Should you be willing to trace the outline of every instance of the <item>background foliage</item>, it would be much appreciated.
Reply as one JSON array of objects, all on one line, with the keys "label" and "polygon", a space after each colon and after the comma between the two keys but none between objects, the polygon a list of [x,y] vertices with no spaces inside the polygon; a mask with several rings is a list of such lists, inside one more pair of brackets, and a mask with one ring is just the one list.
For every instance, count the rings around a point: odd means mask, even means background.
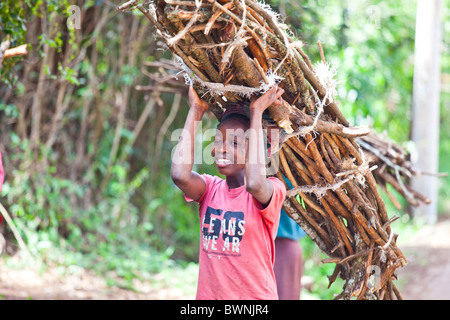
[{"label": "background foliage", "polygon": [[[174,266],[174,261],[196,261],[198,253],[198,225],[196,204],[187,204],[169,177],[170,155],[175,142],[171,141],[171,131],[182,127],[187,111],[187,100],[183,98],[178,106],[171,95],[136,90],[135,86],[149,83],[145,62],[171,57],[168,51],[163,50],[147,20],[137,13],[118,13],[114,6],[124,1],[77,1],[35,0],[19,1],[7,0],[0,3],[0,41],[10,34],[12,47],[25,43],[29,45],[28,56],[6,59],[1,70],[0,97],[0,149],[4,158],[6,181],[0,200],[12,216],[31,253],[49,264],[78,265],[102,273],[113,271],[126,281]],[[286,22],[305,44],[305,51],[313,61],[320,61],[316,41],[321,39],[327,60],[337,69],[338,93],[344,115],[354,124],[372,124],[377,131],[387,130],[392,139],[408,147],[412,90],[415,15],[416,1],[349,0],[319,1],[272,0],[271,5],[286,18]],[[450,163],[446,160],[450,155],[450,111],[450,57],[450,1],[446,0],[444,6],[443,84],[442,88],[441,119],[440,171],[450,171]],[[321,280],[331,273],[328,266],[322,266],[312,243],[308,238],[301,240],[305,250],[306,272]],[[71,4],[81,8],[81,29],[69,29],[66,23],[72,13],[67,10]],[[441,179],[440,212],[449,212],[449,180]],[[9,241],[9,255],[18,250],[10,230],[3,222],[0,229]],[[197,171],[218,174],[211,166],[199,165]],[[204,119],[204,130],[215,125],[215,118]],[[325,293],[323,283],[316,291]],[[321,296],[329,299],[330,292]]]}]

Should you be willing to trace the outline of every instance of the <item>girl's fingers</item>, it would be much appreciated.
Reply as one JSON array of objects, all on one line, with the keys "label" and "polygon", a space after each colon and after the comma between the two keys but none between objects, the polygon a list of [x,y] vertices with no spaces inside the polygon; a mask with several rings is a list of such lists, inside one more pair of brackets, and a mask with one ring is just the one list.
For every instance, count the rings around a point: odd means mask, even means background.
[{"label": "girl's fingers", "polygon": [[196,92],[191,84],[189,87],[189,91],[188,93],[190,98],[194,98],[196,96]]},{"label": "girl's fingers", "polygon": [[280,88],[277,90],[277,98],[281,97],[284,93],[285,92],[284,89]]},{"label": "girl's fingers", "polygon": [[279,98],[275,100],[273,104],[273,105],[277,106],[281,106],[282,104],[282,100],[283,99]]}]

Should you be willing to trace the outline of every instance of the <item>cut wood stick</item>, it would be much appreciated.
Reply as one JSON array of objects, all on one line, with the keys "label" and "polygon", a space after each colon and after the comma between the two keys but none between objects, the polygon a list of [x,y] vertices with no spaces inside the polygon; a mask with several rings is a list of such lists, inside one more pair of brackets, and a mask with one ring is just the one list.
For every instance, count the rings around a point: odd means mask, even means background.
[{"label": "cut wood stick", "polygon": [[[285,174],[287,178],[292,184],[295,189],[299,186],[292,173],[285,156],[283,150],[280,150],[279,153],[280,157],[280,161],[284,170]],[[324,210],[309,197],[305,194],[301,192],[297,192],[307,204],[316,211],[320,213],[322,216],[326,216],[326,214]]]},{"label": "cut wood stick", "polygon": [[[369,127],[364,126],[350,127],[346,127],[340,124],[319,119],[315,122],[315,117],[307,114],[297,109],[295,109],[291,115],[291,118],[293,122],[302,127],[315,126],[311,128],[310,127],[309,131],[317,131],[322,133],[326,133],[338,135],[345,138],[353,138],[360,137],[368,135],[371,131]],[[304,129],[305,128],[301,128],[300,133],[303,133]]]},{"label": "cut wood stick", "polygon": [[[307,229],[313,228],[313,234],[316,235],[311,237],[314,239],[319,240],[325,244],[325,248],[324,252],[330,252],[331,246],[332,246],[328,236],[322,228],[315,222],[310,213],[308,213],[294,197],[287,197],[290,199],[285,201],[285,203],[290,200],[290,203],[294,206],[296,210],[290,210],[286,211],[292,219],[294,219],[304,230]],[[285,181],[285,179],[282,175],[280,171],[276,174],[280,181],[282,181],[287,189],[289,189]],[[308,225],[305,227],[304,221],[300,220],[300,215],[307,221]],[[286,205],[291,209],[292,209],[290,205]]]},{"label": "cut wood stick", "polygon": [[[258,59],[254,58],[253,60],[261,76],[264,81],[265,84],[267,84],[269,83],[264,70],[260,63]],[[266,65],[266,69],[267,71],[267,67]]]},{"label": "cut wood stick", "polygon": [[218,2],[214,1],[212,6],[215,6],[227,14],[232,18],[248,32],[250,33],[250,34],[255,40],[260,47],[263,52],[264,52],[264,45],[257,35],[255,33],[247,24],[243,24],[243,21],[232,12],[223,6]]},{"label": "cut wood stick", "polygon": [[341,264],[350,261],[354,259],[370,253],[376,249],[378,248],[372,248],[360,251],[351,255],[347,256],[346,258],[342,259],[336,257],[328,258],[321,260],[322,263],[332,263]]},{"label": "cut wood stick", "polygon": [[[305,222],[307,218],[303,221],[300,217],[299,213],[304,211],[297,211],[297,208],[294,208],[294,200],[290,199],[285,199],[283,206],[283,210],[302,227],[303,230],[308,233],[311,238],[318,246],[322,251],[331,256],[330,246],[331,247],[330,243],[327,236],[324,232],[322,228],[315,223],[314,220],[311,220],[312,224],[311,226]],[[305,212],[305,218],[309,214]],[[322,233],[322,238],[321,236],[317,233]],[[316,227],[310,227],[314,225]]]},{"label": "cut wood stick", "polygon": [[286,145],[283,145],[283,152],[284,150],[286,156],[289,160],[289,163],[293,165],[295,168],[297,172],[306,183],[306,184],[311,185],[314,183],[311,179],[311,175],[309,171],[306,166],[304,166],[302,162],[295,156],[291,148],[291,146],[296,147],[291,144],[290,140],[288,140]]},{"label": "cut wood stick", "polygon": [[[338,148],[336,146],[336,149],[333,147],[328,139],[325,135],[326,134],[322,134],[321,137],[323,137],[322,141],[325,148],[327,152],[327,154],[334,166],[334,172],[338,172],[342,171],[342,165]],[[338,175],[339,174],[335,175],[338,176]]]},{"label": "cut wood stick", "polygon": [[27,55],[28,51],[27,50],[27,44],[25,44],[14,48],[8,49],[5,52],[3,57],[5,58],[9,58],[17,56]]},{"label": "cut wood stick", "polygon": [[357,299],[358,300],[363,300],[365,297],[366,292],[368,288],[368,282],[371,275],[370,273],[370,269],[368,268],[372,267],[372,263],[374,248],[373,242],[371,242],[369,249],[368,248],[369,252],[368,257],[366,263],[365,278],[363,282],[363,287]]},{"label": "cut wood stick", "polygon": [[323,49],[322,44],[320,40],[317,41],[317,42],[319,49],[321,59],[322,63],[326,64],[326,62]]},{"label": "cut wood stick", "polygon": [[[196,7],[196,2],[194,1],[188,1],[170,0],[165,0],[166,3],[171,5],[180,6]],[[211,4],[204,2],[203,4],[202,2],[202,7],[211,7]]]},{"label": "cut wood stick", "polygon": [[[197,24],[191,27],[189,30],[190,33],[198,31],[201,31],[206,30],[207,24],[205,23],[201,23],[203,24]],[[216,22],[210,27],[209,31],[211,31],[213,29],[221,29],[225,27],[225,23],[223,22]],[[201,47],[203,45],[197,45],[197,47]],[[209,45],[210,47],[213,45]],[[207,46],[206,44],[205,46]],[[209,32],[208,33],[209,35]]]},{"label": "cut wood stick", "polygon": [[131,0],[123,4],[116,7],[116,10],[121,11],[129,9],[132,7],[136,6],[138,2],[138,0]]},{"label": "cut wood stick", "polygon": [[324,142],[325,139],[322,134],[319,137],[319,144],[321,152],[325,160],[325,163],[330,167],[332,171],[336,172],[336,166],[334,161],[332,161],[329,154]]},{"label": "cut wood stick", "polygon": [[347,229],[343,226],[342,222],[343,221],[338,219],[335,215],[333,211],[325,199],[322,199],[321,202],[332,221],[343,241],[348,252],[348,254],[353,255],[354,251],[350,242],[349,240],[350,238],[353,243],[353,240]]},{"label": "cut wood stick", "polygon": [[305,137],[310,149],[314,160],[320,172],[324,177],[327,182],[332,185],[336,183],[336,182],[333,176],[326,167],[322,157],[320,153],[319,152],[314,140],[310,134],[307,134]]},{"label": "cut wood stick", "polygon": [[[204,33],[206,35],[208,35],[210,33],[211,29],[215,23],[216,21],[223,12],[220,8],[215,12],[214,12],[210,19],[208,21],[205,28]],[[223,7],[227,9],[231,9],[234,5],[233,2],[228,2],[223,5]]]},{"label": "cut wood stick", "polygon": [[296,137],[292,137],[287,140],[286,141],[287,144],[298,154],[302,153],[308,157],[312,158],[310,151],[307,147],[306,145],[300,137],[294,136]]}]

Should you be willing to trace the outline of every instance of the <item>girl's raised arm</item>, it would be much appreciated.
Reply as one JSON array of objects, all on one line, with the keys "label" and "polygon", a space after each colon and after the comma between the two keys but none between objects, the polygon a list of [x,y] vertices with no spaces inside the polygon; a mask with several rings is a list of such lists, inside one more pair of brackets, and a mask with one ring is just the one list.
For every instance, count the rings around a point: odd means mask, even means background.
[{"label": "girl's raised arm", "polygon": [[270,202],[273,192],[273,187],[266,177],[265,154],[265,149],[264,138],[262,128],[262,116],[264,111],[271,105],[279,106],[282,102],[281,97],[284,92],[284,90],[275,86],[257,99],[252,101],[250,105],[250,119],[249,140],[248,157],[245,169],[245,178],[246,190],[253,195],[253,197],[265,206]]},{"label": "girl's raised arm", "polygon": [[190,109],[180,138],[173,155],[171,169],[171,177],[175,184],[190,198],[196,201],[203,195],[206,189],[206,183],[203,177],[192,170],[194,162],[194,155],[195,135],[197,127],[201,120],[204,114],[208,109],[208,105],[206,101],[200,99],[196,91],[190,85],[189,92],[189,97]]}]

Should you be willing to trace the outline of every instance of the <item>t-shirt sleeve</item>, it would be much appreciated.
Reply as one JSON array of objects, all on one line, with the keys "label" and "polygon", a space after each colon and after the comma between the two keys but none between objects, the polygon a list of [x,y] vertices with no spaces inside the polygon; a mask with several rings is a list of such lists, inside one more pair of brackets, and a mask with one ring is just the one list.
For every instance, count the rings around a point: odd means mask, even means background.
[{"label": "t-shirt sleeve", "polygon": [[278,226],[280,214],[281,213],[282,205],[285,199],[286,195],[286,189],[283,183],[277,178],[273,177],[267,179],[272,183],[273,187],[273,192],[272,197],[268,205],[264,208],[259,210],[269,228],[271,229],[275,226]]},{"label": "t-shirt sleeve", "polygon": [[[214,182],[214,177],[210,175],[206,174],[202,174],[201,176],[205,179],[206,185],[205,191],[198,201],[195,202],[201,203],[211,189],[212,185]],[[190,198],[185,194],[184,193],[185,200],[188,202],[193,202],[194,200]]]}]

